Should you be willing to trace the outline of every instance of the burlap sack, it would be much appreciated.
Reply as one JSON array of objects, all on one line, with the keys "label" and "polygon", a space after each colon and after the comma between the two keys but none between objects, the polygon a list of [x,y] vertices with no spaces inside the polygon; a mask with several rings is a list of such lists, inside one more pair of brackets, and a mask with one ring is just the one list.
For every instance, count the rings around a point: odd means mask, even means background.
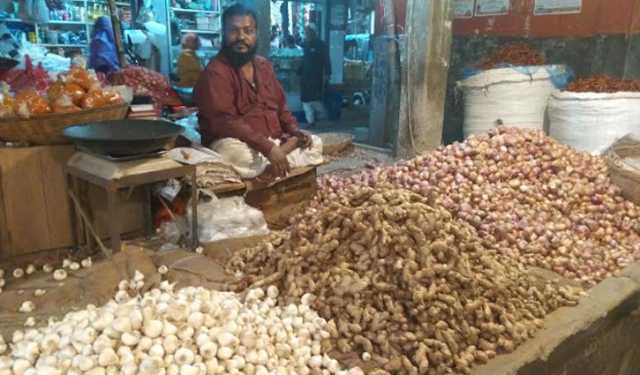
[{"label": "burlap sack", "polygon": [[627,135],[616,142],[610,147],[606,154],[610,178],[612,182],[621,188],[626,199],[640,205],[640,135]]}]

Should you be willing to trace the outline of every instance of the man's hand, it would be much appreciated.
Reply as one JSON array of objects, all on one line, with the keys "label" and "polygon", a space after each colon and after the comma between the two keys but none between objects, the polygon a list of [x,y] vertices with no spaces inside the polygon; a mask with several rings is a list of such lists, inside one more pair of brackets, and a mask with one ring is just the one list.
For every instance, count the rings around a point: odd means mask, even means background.
[{"label": "man's hand", "polygon": [[287,154],[286,150],[283,150],[280,146],[274,145],[271,150],[267,158],[270,162],[276,177],[285,177],[290,168],[287,159]]},{"label": "man's hand", "polygon": [[299,147],[303,149],[309,149],[312,145],[313,144],[311,136],[309,133],[301,130],[299,130],[293,135],[299,139],[298,146]]}]

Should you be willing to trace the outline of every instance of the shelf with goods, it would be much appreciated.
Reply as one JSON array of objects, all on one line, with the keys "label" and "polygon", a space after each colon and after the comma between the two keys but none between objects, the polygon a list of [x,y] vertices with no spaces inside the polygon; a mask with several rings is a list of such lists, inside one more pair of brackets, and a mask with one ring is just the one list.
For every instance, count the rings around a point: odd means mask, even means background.
[{"label": "shelf with goods", "polygon": [[[198,55],[204,67],[210,58],[216,55],[220,47],[222,26],[221,17],[221,13],[226,3],[231,3],[234,1],[214,0],[203,0],[190,2],[189,7],[181,7],[179,1],[173,0],[167,0],[167,19],[171,20],[177,24],[177,28],[169,28],[168,37],[170,44],[169,52],[170,72],[175,72],[177,61],[181,51],[181,41],[183,36],[188,33],[192,33],[199,36],[203,47],[198,51]],[[192,9],[196,7],[201,9]]]},{"label": "shelf with goods", "polygon": [[[99,16],[110,16],[107,0],[70,0],[63,9],[50,9],[49,14],[49,20],[45,22],[37,22],[16,18],[0,19],[0,22],[19,23],[28,25],[32,28],[28,34],[28,39],[31,43],[36,44],[48,49],[56,49],[62,52],[66,49],[79,49],[83,50],[88,49],[91,32],[95,21]],[[125,1],[117,1],[116,8],[120,11],[130,12],[131,4]]]}]

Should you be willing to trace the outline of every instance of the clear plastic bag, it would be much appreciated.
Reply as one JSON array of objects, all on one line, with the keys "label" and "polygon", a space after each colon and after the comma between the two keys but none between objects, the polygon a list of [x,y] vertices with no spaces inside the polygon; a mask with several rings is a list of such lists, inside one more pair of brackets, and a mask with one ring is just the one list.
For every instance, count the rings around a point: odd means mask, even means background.
[{"label": "clear plastic bag", "polygon": [[[231,198],[213,199],[208,202],[199,203],[198,208],[198,235],[201,242],[211,242],[234,238],[240,238],[270,234],[263,212],[246,204],[243,197],[229,197]],[[186,217],[191,219],[191,212],[189,208]]]}]

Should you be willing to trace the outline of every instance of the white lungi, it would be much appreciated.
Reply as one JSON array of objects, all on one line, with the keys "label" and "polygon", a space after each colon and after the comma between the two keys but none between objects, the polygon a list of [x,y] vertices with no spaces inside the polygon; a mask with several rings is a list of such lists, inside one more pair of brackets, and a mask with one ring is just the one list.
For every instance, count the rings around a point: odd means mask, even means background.
[{"label": "white lungi", "polygon": [[[210,146],[212,150],[221,155],[224,161],[232,166],[241,177],[247,179],[254,178],[262,174],[270,163],[268,159],[263,155],[250,147],[245,143],[235,138],[225,138],[213,142]],[[302,149],[298,148],[287,155],[290,168],[296,168],[319,165],[323,162],[322,149],[322,141],[320,137],[311,134],[312,142],[312,146],[308,149]],[[279,140],[271,140],[275,143],[279,145]]]}]

